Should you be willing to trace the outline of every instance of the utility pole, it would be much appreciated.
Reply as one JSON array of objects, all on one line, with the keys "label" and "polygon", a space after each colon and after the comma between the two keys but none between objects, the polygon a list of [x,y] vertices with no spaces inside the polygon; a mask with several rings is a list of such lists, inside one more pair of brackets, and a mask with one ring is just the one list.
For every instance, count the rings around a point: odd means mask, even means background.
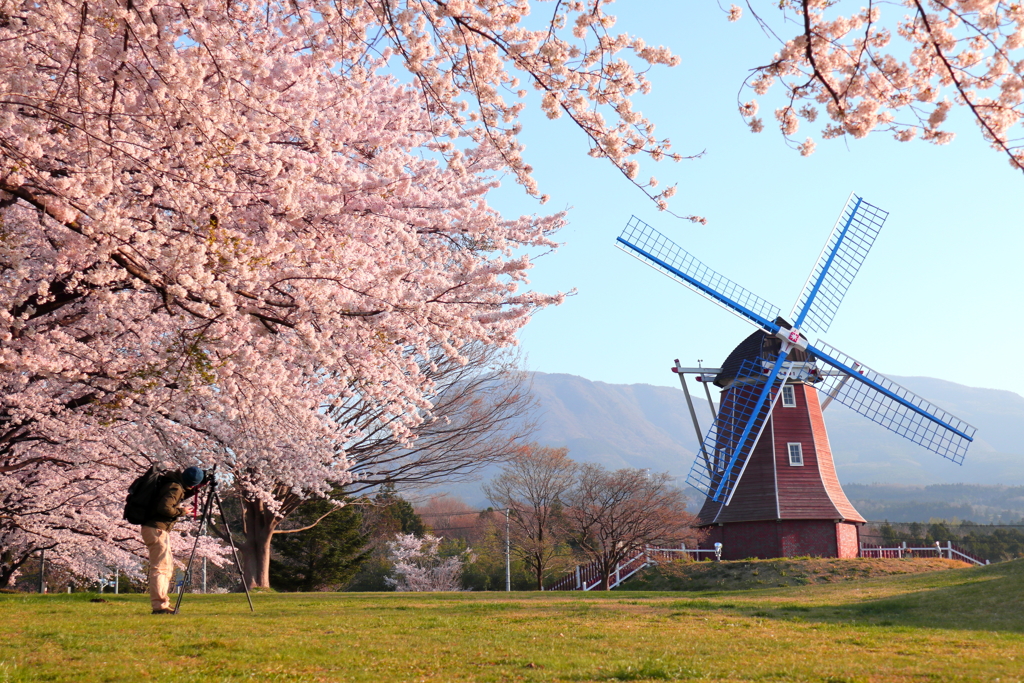
[{"label": "utility pole", "polygon": [[507,508],[505,512],[506,516],[506,591],[510,592],[511,588],[510,573],[510,509]]}]

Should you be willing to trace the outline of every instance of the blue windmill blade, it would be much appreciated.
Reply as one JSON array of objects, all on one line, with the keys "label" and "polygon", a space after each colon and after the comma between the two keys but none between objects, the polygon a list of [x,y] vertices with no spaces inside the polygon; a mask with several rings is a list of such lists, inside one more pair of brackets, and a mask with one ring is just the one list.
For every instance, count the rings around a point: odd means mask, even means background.
[{"label": "blue windmill blade", "polygon": [[842,371],[842,375],[827,377],[818,391],[826,396],[826,401],[834,400],[901,436],[934,452],[958,464],[962,463],[976,431],[974,427],[913,393],[879,373],[819,340],[816,346],[809,346],[807,350],[820,360]]},{"label": "blue windmill blade", "polygon": [[723,397],[716,419],[705,438],[702,450],[695,460],[687,478],[688,483],[705,493],[709,499],[728,505],[745,470],[750,456],[762,435],[765,425],[791,369],[785,362],[787,353],[782,352],[768,371],[762,359],[743,361],[732,385]]},{"label": "blue windmill blade", "polygon": [[710,269],[686,251],[644,222],[633,216],[617,240],[617,247],[743,318],[773,333],[779,329],[774,321],[778,316],[780,309]]},{"label": "blue windmill blade", "polygon": [[868,203],[851,192],[848,201],[834,227],[790,315],[794,327],[807,331],[827,332],[845,295],[871,248],[887,217],[888,213]]}]

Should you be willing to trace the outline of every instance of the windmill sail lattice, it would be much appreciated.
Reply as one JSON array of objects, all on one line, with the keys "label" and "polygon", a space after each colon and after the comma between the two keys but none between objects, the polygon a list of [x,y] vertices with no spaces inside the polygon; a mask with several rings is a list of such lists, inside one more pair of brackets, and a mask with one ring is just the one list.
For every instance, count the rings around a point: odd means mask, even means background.
[{"label": "windmill sail lattice", "polygon": [[634,216],[630,220],[622,234],[617,240],[617,246],[622,250],[722,306],[731,312],[759,325],[766,321],[774,320],[778,316],[780,309],[709,268],[652,227]]},{"label": "windmill sail lattice", "polygon": [[793,365],[785,363],[791,348],[803,348],[809,363],[824,362],[843,373],[825,386],[830,398],[844,404],[886,428],[960,464],[975,432],[974,428],[820,341],[817,348],[807,343],[799,328],[827,329],[888,215],[852,193],[793,309],[793,328],[777,317],[778,308],[712,270],[650,226],[633,216],[616,243],[619,248],[759,327],[768,335],[781,341],[781,350],[774,358],[760,358],[743,367],[726,393],[721,409],[690,472],[688,482],[705,492],[712,501],[729,503],[774,403]]},{"label": "windmill sail lattice", "polygon": [[[838,350],[819,340],[815,348],[820,353],[828,354],[830,360],[838,360],[839,364],[828,363],[834,367],[857,368],[858,382],[842,382],[843,375],[833,375],[825,378],[819,390],[834,400],[903,437],[961,465],[976,431],[974,427],[934,405],[881,374],[867,367]],[[878,391],[863,380],[873,382],[885,388],[889,393]],[[929,419],[926,414],[938,419]]]},{"label": "windmill sail lattice", "polygon": [[[795,326],[805,331],[827,332],[834,317],[847,291],[869,252],[887,217],[888,213],[851,194],[818,259],[790,316]],[[800,319],[800,313],[806,310],[804,317]]]}]

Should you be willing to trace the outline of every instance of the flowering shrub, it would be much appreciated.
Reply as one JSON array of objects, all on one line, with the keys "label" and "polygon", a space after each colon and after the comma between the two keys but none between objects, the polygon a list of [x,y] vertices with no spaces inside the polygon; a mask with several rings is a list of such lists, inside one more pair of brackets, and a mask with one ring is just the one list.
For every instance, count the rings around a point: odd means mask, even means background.
[{"label": "flowering shrub", "polygon": [[388,543],[389,558],[394,567],[392,574],[385,579],[388,585],[393,586],[396,591],[413,591],[417,592],[438,591],[462,591],[461,580],[464,564],[472,562],[475,558],[469,548],[456,555],[444,557],[441,552],[442,539],[428,534],[422,537],[418,537],[412,534],[397,534],[394,541]]}]

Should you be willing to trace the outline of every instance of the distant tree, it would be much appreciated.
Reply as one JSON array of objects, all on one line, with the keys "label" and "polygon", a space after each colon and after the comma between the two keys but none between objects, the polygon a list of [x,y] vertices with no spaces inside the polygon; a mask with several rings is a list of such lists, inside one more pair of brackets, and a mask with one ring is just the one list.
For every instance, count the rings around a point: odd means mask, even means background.
[{"label": "distant tree", "polygon": [[464,565],[473,559],[471,550],[467,548],[458,554],[446,556],[441,550],[443,539],[428,534],[420,538],[412,534],[398,534],[388,545],[388,551],[393,570],[386,580],[397,591],[431,592],[436,591],[457,591],[462,589],[461,577]]},{"label": "distant tree", "polygon": [[504,512],[492,509],[476,510],[458,498],[447,495],[433,497],[416,509],[433,535],[444,538],[438,550],[442,558],[458,555],[471,548],[473,559],[464,564],[462,576],[462,587],[467,590],[489,591],[506,589],[506,579],[510,578],[512,590],[530,590],[534,584],[532,572],[524,563],[520,556],[513,552],[510,559],[506,557],[506,522]]},{"label": "distant tree", "polygon": [[946,523],[940,522],[933,522],[929,524],[927,536],[925,538],[926,543],[933,544],[937,541],[947,541],[953,538],[954,534]]},{"label": "distant tree", "polygon": [[927,548],[930,553],[936,541],[943,543],[951,541],[965,550],[993,562],[1006,561],[1024,557],[1024,526],[983,525],[966,520],[962,522],[932,522],[926,527],[923,523],[897,524],[885,523],[879,526],[878,533],[884,546],[897,546],[904,542],[909,547]]},{"label": "distant tree", "polygon": [[416,512],[434,535],[442,537],[450,541],[459,540],[474,546],[482,540],[500,516],[503,524],[504,516],[494,511],[481,511],[468,504],[461,498],[447,494],[442,494],[428,499],[426,503],[416,507]]},{"label": "distant tree", "polygon": [[494,514],[488,517],[488,531],[473,547],[474,560],[465,565],[462,578],[463,586],[466,590],[483,591],[506,591],[507,570],[512,590],[517,591],[532,590],[535,585],[535,578],[531,569],[527,566],[520,556],[514,553],[507,559],[506,554],[506,543],[504,514]]},{"label": "distant tree", "polygon": [[366,503],[366,516],[368,533],[375,538],[389,538],[398,533],[424,536],[428,531],[427,527],[410,502],[398,495],[392,486],[384,486],[370,502]]},{"label": "distant tree", "polygon": [[892,525],[886,522],[879,527],[879,534],[881,537],[883,546],[893,546],[902,540],[898,531],[892,527]]},{"label": "distant tree", "polygon": [[993,562],[1013,560],[1024,557],[1024,531],[1020,528],[998,528],[988,532],[983,529],[973,530],[961,539],[961,543],[970,551]]},{"label": "distant tree", "polygon": [[280,590],[308,592],[342,587],[351,579],[370,555],[367,536],[362,533],[362,513],[353,505],[338,506],[336,501],[328,499],[313,499],[301,505],[288,521],[297,527],[293,529],[278,529],[273,541],[274,556],[270,563],[270,580],[273,587]]},{"label": "distant tree", "polygon": [[609,576],[620,562],[647,545],[697,541],[700,534],[692,527],[696,518],[686,510],[686,500],[682,491],[671,484],[671,478],[667,473],[651,474],[644,470],[629,468],[611,471],[594,464],[580,465],[576,484],[567,492],[565,513],[572,539],[583,555],[599,563],[602,590],[609,590]]},{"label": "distant tree", "polygon": [[536,588],[542,591],[544,578],[553,562],[570,554],[566,542],[568,535],[562,510],[563,498],[575,482],[577,464],[568,457],[568,449],[543,447],[534,443],[521,446],[499,475],[482,489],[498,510],[510,510],[509,521],[512,551],[524,561],[534,575]]},{"label": "distant tree", "polygon": [[368,557],[346,588],[351,591],[384,591],[395,590],[385,580],[392,567],[388,554],[388,542],[394,539],[397,535],[404,534],[422,537],[428,533],[428,529],[411,504],[396,493],[393,487],[385,486],[371,499],[362,499],[358,502],[361,508],[363,521],[361,532],[368,540],[370,552]]}]

